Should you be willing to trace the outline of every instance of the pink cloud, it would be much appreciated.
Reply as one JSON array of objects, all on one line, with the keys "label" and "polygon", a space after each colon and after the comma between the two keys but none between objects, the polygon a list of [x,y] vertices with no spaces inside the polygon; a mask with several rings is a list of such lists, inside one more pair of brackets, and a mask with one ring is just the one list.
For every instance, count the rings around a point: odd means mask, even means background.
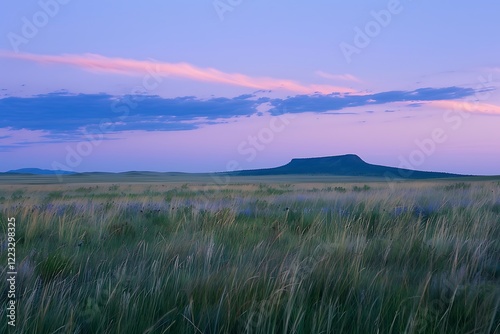
[{"label": "pink cloud", "polygon": [[492,104],[484,103],[479,103],[481,102],[474,103],[462,101],[450,101],[440,100],[438,101],[431,101],[425,104],[434,107],[441,109],[455,110],[459,110],[472,113],[480,113],[487,114],[500,115],[500,106]]},{"label": "pink cloud", "polygon": [[363,81],[351,74],[332,74],[322,71],[317,70],[315,74],[323,78],[324,78],[332,80],[337,80],[350,81],[360,83]]},{"label": "pink cloud", "polygon": [[0,51],[0,57],[6,57],[30,61],[47,64],[61,64],[75,66],[87,70],[106,73],[111,73],[125,75],[145,75],[170,76],[205,82],[218,83],[257,89],[271,90],[282,89],[296,93],[307,94],[318,92],[325,94],[334,92],[341,93],[354,93],[355,91],[349,88],[327,85],[306,85],[293,80],[265,77],[252,77],[244,74],[236,73],[228,73],[212,68],[203,68],[187,63],[170,63],[153,60],[139,60],[120,58],[112,58],[94,54],[72,55],[68,54],[62,55],[45,55]]},{"label": "pink cloud", "polygon": [[9,127],[6,128],[0,128],[0,137],[2,137],[2,145],[22,145],[23,143],[38,142],[46,142],[51,141],[46,136],[50,134],[48,131],[40,130],[16,129]]}]

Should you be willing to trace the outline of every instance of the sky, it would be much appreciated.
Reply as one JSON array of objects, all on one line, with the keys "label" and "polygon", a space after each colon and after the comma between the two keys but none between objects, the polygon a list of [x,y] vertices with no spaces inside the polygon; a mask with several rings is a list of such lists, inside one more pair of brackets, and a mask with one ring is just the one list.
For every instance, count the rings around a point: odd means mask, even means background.
[{"label": "sky", "polygon": [[159,171],[210,172],[272,167],[284,164],[294,158],[357,154],[366,162],[411,169],[481,175],[500,175],[500,19],[500,3],[491,1],[429,0],[342,1],[238,0],[105,1],[91,0],[27,0],[23,1],[3,1],[0,7],[0,171],[29,167],[83,172],[96,171],[119,172],[137,170]]}]

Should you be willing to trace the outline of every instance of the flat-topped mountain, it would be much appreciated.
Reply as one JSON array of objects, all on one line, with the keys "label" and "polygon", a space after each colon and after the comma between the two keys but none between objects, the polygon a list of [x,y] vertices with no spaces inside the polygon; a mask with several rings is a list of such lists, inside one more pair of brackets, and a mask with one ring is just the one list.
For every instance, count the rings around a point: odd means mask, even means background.
[{"label": "flat-topped mountain", "polygon": [[[371,164],[364,161],[358,156],[354,154],[312,158],[299,158],[293,159],[285,165],[273,168],[227,172],[219,173],[224,175],[241,176],[257,176],[298,175],[315,175],[338,176],[361,177],[375,177],[395,179],[418,179],[447,178],[465,176],[463,175],[440,172],[433,172],[404,169]],[[35,168],[24,168],[1,173],[0,175],[10,175],[14,174],[35,175],[47,176],[54,175],[60,176],[64,175],[74,179],[78,177],[104,175],[120,175],[126,177],[149,177],[173,175],[189,177],[195,175],[199,176],[210,175],[207,173],[176,173],[154,172],[141,172],[135,171],[116,173],[89,172],[79,173],[69,171],[55,170],[47,170]]]},{"label": "flat-topped mountain", "polygon": [[391,178],[418,179],[459,177],[463,175],[439,172],[430,172],[396,168],[366,163],[358,156],[354,154],[325,157],[293,159],[287,164],[279,167],[264,169],[238,171],[229,173],[233,175],[251,176],[270,175],[290,175],[294,174],[301,175],[327,175],[350,176],[384,177]]}]

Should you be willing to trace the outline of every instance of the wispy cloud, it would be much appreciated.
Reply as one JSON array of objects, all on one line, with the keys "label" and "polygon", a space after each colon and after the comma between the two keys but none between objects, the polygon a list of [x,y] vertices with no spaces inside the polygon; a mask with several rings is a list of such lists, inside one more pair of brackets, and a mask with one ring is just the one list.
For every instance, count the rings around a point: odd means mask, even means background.
[{"label": "wispy cloud", "polygon": [[388,91],[371,94],[357,95],[353,94],[342,96],[338,94],[318,95],[299,95],[282,99],[273,99],[271,102],[275,108],[270,110],[273,113],[286,109],[289,113],[312,112],[322,112],[336,110],[341,110],[346,108],[355,107],[377,105],[398,102],[415,104],[424,101],[442,101],[461,99],[475,94],[475,90],[470,88],[454,87],[445,87],[443,88],[421,88],[411,91]]},{"label": "wispy cloud", "polygon": [[456,100],[474,95],[475,91],[469,88],[453,87],[443,88],[423,88],[412,91],[389,91],[365,95],[348,94],[344,95],[338,93],[325,95],[320,94],[291,96],[283,99],[277,98],[262,97],[252,94],[246,94],[231,98],[217,97],[202,99],[192,96],[165,98],[158,96],[137,95],[115,96],[104,93],[94,94],[71,94],[66,91],[27,97],[9,97],[0,99],[0,109],[2,113],[0,120],[0,128],[25,129],[33,131],[40,130],[51,134],[50,140],[67,141],[76,139],[88,132],[98,131],[103,126],[110,132],[118,132],[132,130],[159,131],[172,131],[191,130],[212,124],[237,120],[238,118],[259,115],[263,110],[271,114],[312,112],[321,113],[336,111],[340,114],[346,113],[346,108],[365,107],[370,110],[370,106],[397,103],[417,105],[421,108],[428,106],[443,108],[463,108],[467,111],[497,113],[500,108],[492,105],[476,104],[467,105]]},{"label": "wispy cloud", "polygon": [[217,83],[251,88],[256,89],[272,90],[283,89],[292,92],[304,94],[309,94],[317,92],[325,94],[334,92],[339,93],[352,93],[355,91],[350,88],[328,85],[303,84],[293,80],[265,77],[254,77],[239,73],[227,73],[217,69],[211,68],[203,68],[187,63],[171,63],[159,61],[153,59],[147,60],[140,60],[121,58],[113,58],[95,54],[71,55],[72,54],[56,55],[45,55],[25,53],[16,53],[8,51],[0,51],[0,57],[12,58],[48,64],[61,64],[75,66],[83,69],[100,72],[127,75],[142,75],[149,73],[161,76],[170,76],[205,82]]},{"label": "wispy cloud", "polygon": [[234,117],[246,117],[256,113],[259,105],[269,102],[269,98],[257,98],[253,95],[244,95],[232,98],[212,98],[204,101],[191,96],[172,98],[162,98],[158,96],[146,96],[130,95],[119,97],[106,94],[85,94],[52,93],[28,97],[9,97],[0,100],[0,109],[4,113],[0,121],[0,127],[11,127],[15,129],[43,130],[51,133],[80,135],[86,131],[92,131],[100,128],[103,122],[107,129],[111,128],[115,131],[135,130],[158,131],[167,131],[190,130],[206,125],[224,121]]},{"label": "wispy cloud", "polygon": [[492,104],[476,102],[472,103],[463,101],[446,101],[443,100],[439,101],[430,101],[424,105],[431,106],[437,108],[451,110],[458,110],[473,113],[478,113],[496,115],[500,115],[500,106]]},{"label": "wispy cloud", "polygon": [[10,127],[0,127],[0,152],[5,151],[9,151],[16,148],[28,146],[34,143],[50,142],[49,135],[50,137],[50,132],[43,130],[31,130],[23,128],[17,129]]},{"label": "wispy cloud", "polygon": [[323,78],[334,80],[350,81],[353,82],[362,83],[362,80],[351,74],[332,74],[322,71],[319,70],[315,72],[315,74]]}]

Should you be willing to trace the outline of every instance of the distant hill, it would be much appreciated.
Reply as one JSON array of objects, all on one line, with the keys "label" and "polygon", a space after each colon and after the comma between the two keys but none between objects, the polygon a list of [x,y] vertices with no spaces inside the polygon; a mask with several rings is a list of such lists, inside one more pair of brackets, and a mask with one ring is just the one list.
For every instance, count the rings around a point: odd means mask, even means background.
[{"label": "distant hill", "polygon": [[53,175],[57,174],[61,175],[65,175],[78,174],[75,172],[59,170],[50,170],[35,168],[21,168],[23,169],[10,170],[4,173],[5,174],[23,174],[44,175]]},{"label": "distant hill", "polygon": [[[395,179],[421,179],[444,178],[461,177],[466,175],[455,174],[440,172],[432,172],[403,169],[371,164],[365,162],[359,156],[352,154],[345,155],[325,157],[292,159],[288,164],[278,167],[273,168],[227,172],[219,173],[223,175],[242,176],[304,175],[348,176],[351,177],[375,177]],[[120,175],[124,177],[137,177],[176,176],[202,176],[206,174],[202,173],[169,173],[132,171],[119,173],[94,172],[80,173],[58,170],[49,170],[34,168],[23,168],[0,173],[4,175],[15,174],[46,175],[75,175],[70,178],[77,178],[104,175]]]},{"label": "distant hill", "polygon": [[313,158],[292,159],[288,164],[279,167],[264,169],[248,170],[231,172],[225,174],[247,176],[282,175],[325,175],[348,176],[383,177],[388,178],[417,179],[442,178],[459,177],[464,175],[439,172],[431,172],[410,170],[371,164],[365,162],[359,156],[352,154],[345,155]]}]

